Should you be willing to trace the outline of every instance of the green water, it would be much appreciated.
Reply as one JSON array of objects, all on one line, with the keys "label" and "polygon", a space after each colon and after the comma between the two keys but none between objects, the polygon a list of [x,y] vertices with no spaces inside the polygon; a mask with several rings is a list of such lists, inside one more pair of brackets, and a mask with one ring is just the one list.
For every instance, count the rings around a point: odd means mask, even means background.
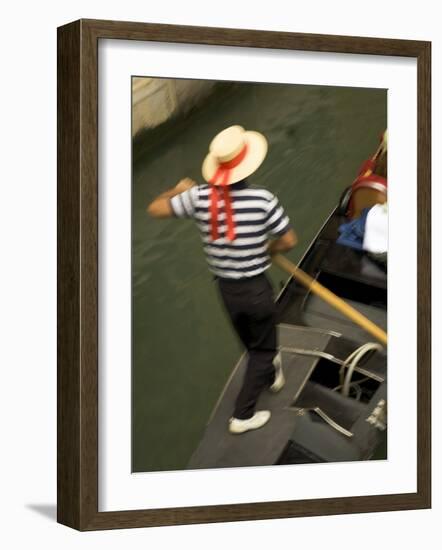
[{"label": "green water", "polygon": [[[285,208],[299,237],[299,244],[288,256],[297,261],[337,201],[342,190],[351,183],[360,164],[375,151],[380,135],[387,125],[387,95],[385,90],[263,84],[218,84],[214,93],[191,112],[142,135],[134,144],[133,153],[133,415],[133,471],[179,470],[185,467],[203,432],[205,424],[228,377],[241,352],[241,347],[222,309],[204,259],[197,230],[191,220],[150,220],[144,209],[154,197],[172,186],[185,175],[202,183],[200,167],[212,136],[225,127],[236,124],[265,133],[269,143],[268,157],[258,171],[250,178],[250,182],[267,187],[276,194]],[[286,277],[278,269],[272,267],[269,272],[276,288]]]}]

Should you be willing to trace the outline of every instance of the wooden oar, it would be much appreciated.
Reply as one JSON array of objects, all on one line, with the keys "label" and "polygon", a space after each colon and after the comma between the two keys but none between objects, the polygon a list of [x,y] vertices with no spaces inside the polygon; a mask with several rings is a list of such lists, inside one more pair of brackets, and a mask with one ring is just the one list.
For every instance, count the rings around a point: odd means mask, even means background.
[{"label": "wooden oar", "polygon": [[[383,133],[381,141],[376,151],[372,157],[371,158],[372,161],[376,161],[377,158],[383,149],[386,151],[387,143],[387,130]],[[371,172],[374,172],[370,169],[363,174],[363,176],[367,176],[373,173]]]},{"label": "wooden oar", "polygon": [[373,336],[383,344],[387,346],[387,334],[385,331],[352,307],[339,297],[318,282],[298,267],[285,257],[280,254],[277,254],[272,257],[273,263],[293,276],[299,282],[334,308],[357,324]]}]

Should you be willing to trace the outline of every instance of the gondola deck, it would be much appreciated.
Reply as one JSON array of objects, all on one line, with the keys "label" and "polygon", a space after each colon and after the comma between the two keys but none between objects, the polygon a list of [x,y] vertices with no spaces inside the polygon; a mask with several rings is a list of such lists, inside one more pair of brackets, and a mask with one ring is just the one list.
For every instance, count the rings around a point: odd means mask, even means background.
[{"label": "gondola deck", "polygon": [[234,402],[241,386],[247,359],[243,356],[228,383],[212,415],[201,442],[188,463],[188,469],[267,465],[274,464],[282,453],[292,432],[296,412],[291,408],[308,380],[319,359],[318,357],[298,355],[289,350],[294,348],[318,351],[323,351],[334,334],[325,331],[287,325],[279,325],[278,328],[283,367],[287,383],[279,393],[262,392],[256,408],[271,410],[272,417],[268,424],[258,430],[239,435],[230,434],[226,427],[234,406]]}]

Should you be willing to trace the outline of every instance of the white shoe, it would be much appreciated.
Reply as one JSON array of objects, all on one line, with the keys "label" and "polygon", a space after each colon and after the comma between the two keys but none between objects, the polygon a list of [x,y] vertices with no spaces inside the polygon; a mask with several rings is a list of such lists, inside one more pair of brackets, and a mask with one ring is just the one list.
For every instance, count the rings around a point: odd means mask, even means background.
[{"label": "white shoe", "polygon": [[239,434],[251,430],[257,429],[261,427],[267,423],[271,415],[270,411],[264,410],[260,411],[256,411],[254,415],[251,418],[242,420],[232,417],[229,421],[229,432],[235,434]]},{"label": "white shoe", "polygon": [[269,390],[274,393],[278,392],[282,389],[285,384],[285,379],[282,367],[281,353],[278,353],[273,360],[273,364],[275,368],[275,378],[274,383],[270,386]]}]

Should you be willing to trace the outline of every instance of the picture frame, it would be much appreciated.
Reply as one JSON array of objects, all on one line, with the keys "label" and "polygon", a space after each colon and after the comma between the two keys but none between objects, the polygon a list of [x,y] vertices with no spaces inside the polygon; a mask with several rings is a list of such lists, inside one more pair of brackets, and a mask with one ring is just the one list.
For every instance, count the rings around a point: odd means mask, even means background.
[{"label": "picture frame", "polygon": [[[429,508],[431,504],[431,278],[430,184],[431,180],[431,43],[420,41],[199,27],[84,19],[58,28],[58,217],[58,287],[57,480],[57,522],[82,531],[92,530],[295,517]],[[98,104],[98,42],[106,39],[257,48],[416,58],[417,62],[417,186],[417,358],[417,492],[407,493],[230,504],[109,511],[98,511],[98,462],[99,425],[98,402],[99,329],[98,218],[99,203],[98,182]]]}]

